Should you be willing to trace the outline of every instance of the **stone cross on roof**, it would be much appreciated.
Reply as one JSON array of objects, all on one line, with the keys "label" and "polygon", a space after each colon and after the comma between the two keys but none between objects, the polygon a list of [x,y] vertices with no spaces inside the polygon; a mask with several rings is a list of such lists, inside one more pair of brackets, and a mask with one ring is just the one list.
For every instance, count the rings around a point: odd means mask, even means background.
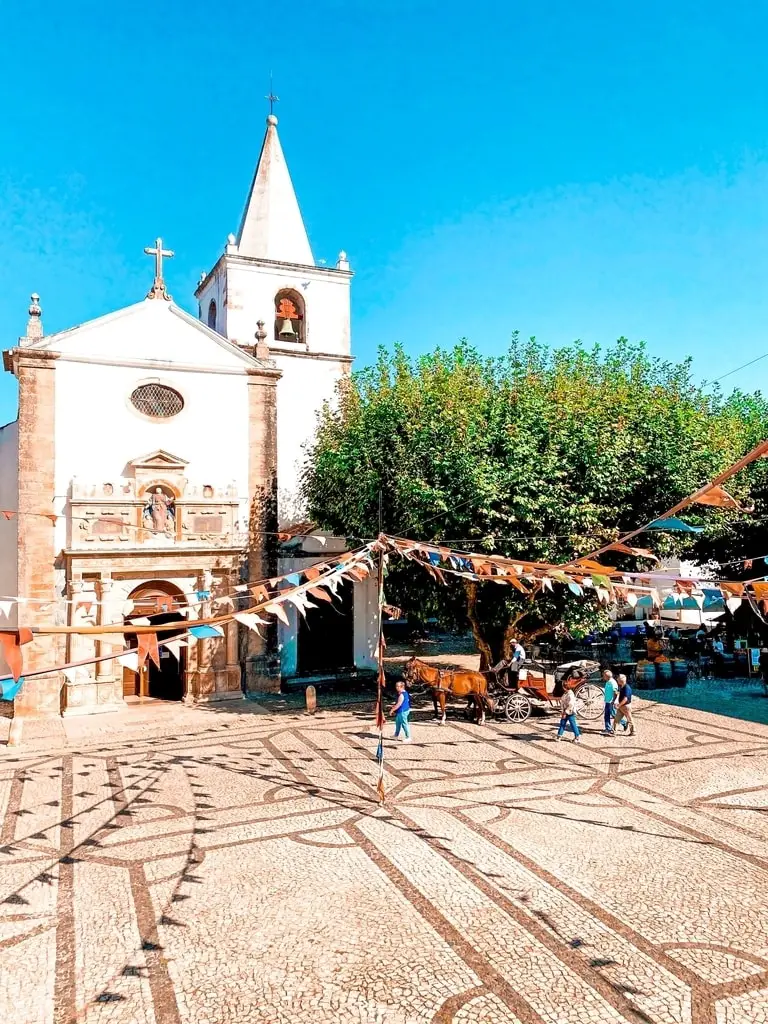
[{"label": "stone cross on roof", "polygon": [[171,258],[175,255],[173,251],[163,249],[162,239],[158,237],[155,242],[155,247],[144,247],[144,253],[155,257],[155,275],[153,285],[146,297],[149,299],[157,299],[161,298],[170,301],[172,297],[167,291],[163,276],[163,257]]}]

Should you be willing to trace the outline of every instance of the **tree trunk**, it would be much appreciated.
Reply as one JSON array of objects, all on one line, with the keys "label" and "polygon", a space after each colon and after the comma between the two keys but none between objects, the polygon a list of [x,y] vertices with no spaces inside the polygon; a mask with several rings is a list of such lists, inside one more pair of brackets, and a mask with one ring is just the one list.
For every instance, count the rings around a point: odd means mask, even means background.
[{"label": "tree trunk", "polygon": [[488,671],[495,662],[490,644],[484,634],[477,612],[478,583],[471,581],[464,581],[465,592],[467,597],[467,613],[476,645],[480,654],[480,671]]}]

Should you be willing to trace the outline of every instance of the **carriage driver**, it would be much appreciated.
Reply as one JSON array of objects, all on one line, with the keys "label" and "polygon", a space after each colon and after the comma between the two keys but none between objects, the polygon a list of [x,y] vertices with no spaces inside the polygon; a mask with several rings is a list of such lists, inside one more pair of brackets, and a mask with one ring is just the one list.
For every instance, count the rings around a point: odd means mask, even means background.
[{"label": "carriage driver", "polygon": [[519,679],[519,672],[526,658],[526,653],[523,647],[516,638],[511,640],[512,654],[509,663],[509,671],[510,683],[516,687]]}]

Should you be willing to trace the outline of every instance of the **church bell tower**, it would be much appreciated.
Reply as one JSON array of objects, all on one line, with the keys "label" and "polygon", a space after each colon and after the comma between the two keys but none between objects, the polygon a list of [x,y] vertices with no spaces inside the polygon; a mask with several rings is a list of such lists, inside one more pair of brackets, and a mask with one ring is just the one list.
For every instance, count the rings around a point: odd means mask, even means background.
[{"label": "church bell tower", "polygon": [[313,438],[318,414],[325,401],[333,399],[338,381],[349,372],[352,361],[350,337],[350,282],[352,275],[345,252],[340,253],[335,267],[316,265],[277,131],[277,116],[269,113],[262,147],[237,234],[229,236],[226,247],[210,273],[202,276],[196,292],[200,319],[214,330],[260,358],[271,360],[282,372],[277,395],[278,513],[282,524],[303,516],[299,490],[301,467],[305,457],[305,445]]}]

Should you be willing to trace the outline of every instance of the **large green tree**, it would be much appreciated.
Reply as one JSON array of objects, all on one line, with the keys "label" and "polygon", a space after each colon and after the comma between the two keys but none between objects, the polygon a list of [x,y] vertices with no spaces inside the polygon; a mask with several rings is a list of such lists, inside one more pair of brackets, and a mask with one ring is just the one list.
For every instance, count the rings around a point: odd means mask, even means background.
[{"label": "large green tree", "polygon": [[[400,348],[380,352],[376,364],[353,375],[340,389],[337,403],[324,409],[302,480],[312,517],[325,528],[355,538],[377,535],[381,491],[383,531],[400,536],[450,543],[457,548],[556,562],[582,555],[663,511],[741,455],[768,423],[764,402],[757,397],[726,400],[693,384],[690,361],[674,364],[650,357],[643,346],[621,339],[607,352],[577,344],[556,351],[515,337],[505,356],[486,359],[465,342],[413,360]],[[448,623],[470,622],[485,663],[507,653],[512,635],[531,637],[557,626],[577,632],[600,620],[595,599],[574,600],[561,591],[526,597],[507,587],[468,584],[437,588],[412,565],[389,574],[388,593],[411,613],[436,614]],[[732,513],[700,508],[691,520],[706,523],[714,555],[717,540],[732,536]],[[665,555],[691,547],[691,539],[657,534],[656,550]],[[746,497],[747,482],[735,480],[731,492]],[[609,564],[635,568],[637,563],[611,557]]]}]

